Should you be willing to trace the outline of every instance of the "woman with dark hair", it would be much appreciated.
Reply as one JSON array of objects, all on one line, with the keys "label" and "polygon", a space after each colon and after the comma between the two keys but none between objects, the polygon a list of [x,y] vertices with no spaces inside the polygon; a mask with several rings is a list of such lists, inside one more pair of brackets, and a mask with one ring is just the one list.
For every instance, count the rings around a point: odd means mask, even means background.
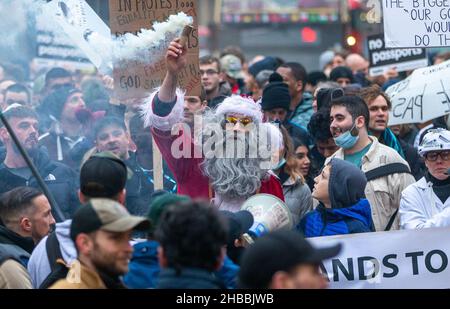
[{"label": "woman with dark hair", "polygon": [[314,172],[311,163],[310,151],[307,145],[301,140],[297,138],[292,138],[293,148],[293,153],[297,166],[297,172],[302,175],[304,181],[308,186],[311,191],[314,186]]},{"label": "woman with dark hair", "polygon": [[280,159],[277,166],[273,168],[273,172],[279,177],[282,187],[286,204],[290,210],[295,224],[297,224],[306,213],[312,210],[312,199],[310,190],[301,171],[305,169],[306,164],[299,165],[294,153],[294,146],[292,140],[287,131],[282,125],[280,129],[283,136],[283,142],[284,148],[280,150]]}]

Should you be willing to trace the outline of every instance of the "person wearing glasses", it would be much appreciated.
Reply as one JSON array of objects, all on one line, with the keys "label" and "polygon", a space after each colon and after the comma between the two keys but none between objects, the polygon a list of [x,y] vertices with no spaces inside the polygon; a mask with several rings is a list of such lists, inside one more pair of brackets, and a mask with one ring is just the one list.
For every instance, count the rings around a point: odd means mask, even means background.
[{"label": "person wearing glasses", "polygon": [[169,46],[166,56],[167,73],[160,89],[148,97],[143,108],[143,117],[145,126],[150,126],[152,134],[178,185],[178,194],[188,195],[192,198],[204,198],[212,201],[220,210],[239,211],[242,203],[251,196],[258,193],[266,193],[275,195],[284,201],[283,191],[279,179],[269,171],[273,167],[271,155],[276,153],[282,146],[282,138],[279,129],[271,123],[263,123],[263,113],[260,106],[251,99],[235,96],[228,97],[214,109],[209,109],[203,113],[201,123],[194,123],[194,135],[191,134],[189,126],[179,124],[183,122],[184,93],[177,88],[177,73],[187,64],[187,49],[175,39]]},{"label": "person wearing glasses", "polygon": [[218,58],[207,55],[200,58],[199,63],[201,82],[206,94],[207,105],[212,108],[223,101],[227,96],[231,95],[231,87],[227,82],[223,80],[223,74],[221,70],[221,66],[220,61]]},{"label": "person wearing glasses", "polygon": [[424,158],[427,169],[426,175],[418,181],[407,187],[402,193],[399,212],[400,216],[400,225],[401,229],[418,229],[434,227],[445,227],[450,226],[450,177],[449,173],[450,165],[450,131],[440,128],[429,131],[424,137],[419,147],[419,154]]}]

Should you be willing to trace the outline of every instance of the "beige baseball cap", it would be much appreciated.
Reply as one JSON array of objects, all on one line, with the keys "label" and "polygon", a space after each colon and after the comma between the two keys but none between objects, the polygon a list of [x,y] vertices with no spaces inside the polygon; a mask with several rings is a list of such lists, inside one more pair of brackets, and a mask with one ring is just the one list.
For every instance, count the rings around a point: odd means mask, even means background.
[{"label": "beige baseball cap", "polygon": [[124,206],[113,200],[101,198],[93,198],[85,205],[80,207],[75,213],[72,220],[70,235],[73,241],[79,233],[90,233],[98,230],[102,230],[110,232],[125,232],[131,230],[148,231],[150,226],[150,222],[147,218],[131,215]]}]

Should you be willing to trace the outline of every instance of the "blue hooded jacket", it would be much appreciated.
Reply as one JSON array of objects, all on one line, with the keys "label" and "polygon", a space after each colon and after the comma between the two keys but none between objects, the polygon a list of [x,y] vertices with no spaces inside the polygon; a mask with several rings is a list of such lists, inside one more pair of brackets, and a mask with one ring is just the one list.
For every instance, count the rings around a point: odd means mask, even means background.
[{"label": "blue hooded jacket", "polygon": [[331,167],[328,186],[328,189],[331,208],[326,208],[322,203],[313,211],[309,213],[302,219],[297,228],[306,237],[314,237],[355,233],[370,232],[374,230],[371,215],[371,209],[368,201],[365,197],[364,191],[367,181],[365,175],[357,167],[350,163],[336,158],[333,158],[330,162]]},{"label": "blue hooded jacket", "polygon": [[129,272],[124,277],[124,284],[129,288],[138,289],[156,288],[157,280],[160,270],[157,254],[157,249],[160,244],[156,241],[149,240],[135,244],[133,254],[129,264]]},{"label": "blue hooded jacket", "polygon": [[[160,275],[161,270],[159,264],[157,254],[158,242],[153,240],[149,240],[147,241],[141,242],[134,245],[134,250],[133,255],[129,264],[129,272],[124,277],[124,283],[128,288],[137,289],[141,289],[156,288],[158,284],[158,280]],[[225,257],[223,265],[215,274],[217,278],[227,289],[235,289],[237,284],[236,279],[240,268],[235,264],[226,256]]]}]

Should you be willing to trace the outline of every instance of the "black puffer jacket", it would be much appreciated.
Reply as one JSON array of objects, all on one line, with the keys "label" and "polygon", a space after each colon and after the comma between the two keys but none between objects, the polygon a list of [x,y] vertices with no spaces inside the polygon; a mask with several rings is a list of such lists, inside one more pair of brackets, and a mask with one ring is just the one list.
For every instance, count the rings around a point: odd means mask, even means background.
[{"label": "black puffer jacket", "polygon": [[25,267],[26,267],[30,256],[34,248],[34,243],[31,237],[23,237],[16,233],[8,229],[0,223],[0,260],[4,261],[7,259],[12,258],[19,262]]},{"label": "black puffer jacket", "polygon": [[[73,170],[64,164],[52,161],[43,149],[40,149],[34,157],[33,161],[37,169],[47,185],[49,190],[66,218],[66,219],[71,218],[73,214],[80,204],[77,195],[77,191],[79,187],[79,182],[78,178]],[[11,172],[11,171],[3,162],[0,166],[0,194],[11,190],[20,186],[31,186],[40,189],[36,180],[32,175],[28,180]]]}]

